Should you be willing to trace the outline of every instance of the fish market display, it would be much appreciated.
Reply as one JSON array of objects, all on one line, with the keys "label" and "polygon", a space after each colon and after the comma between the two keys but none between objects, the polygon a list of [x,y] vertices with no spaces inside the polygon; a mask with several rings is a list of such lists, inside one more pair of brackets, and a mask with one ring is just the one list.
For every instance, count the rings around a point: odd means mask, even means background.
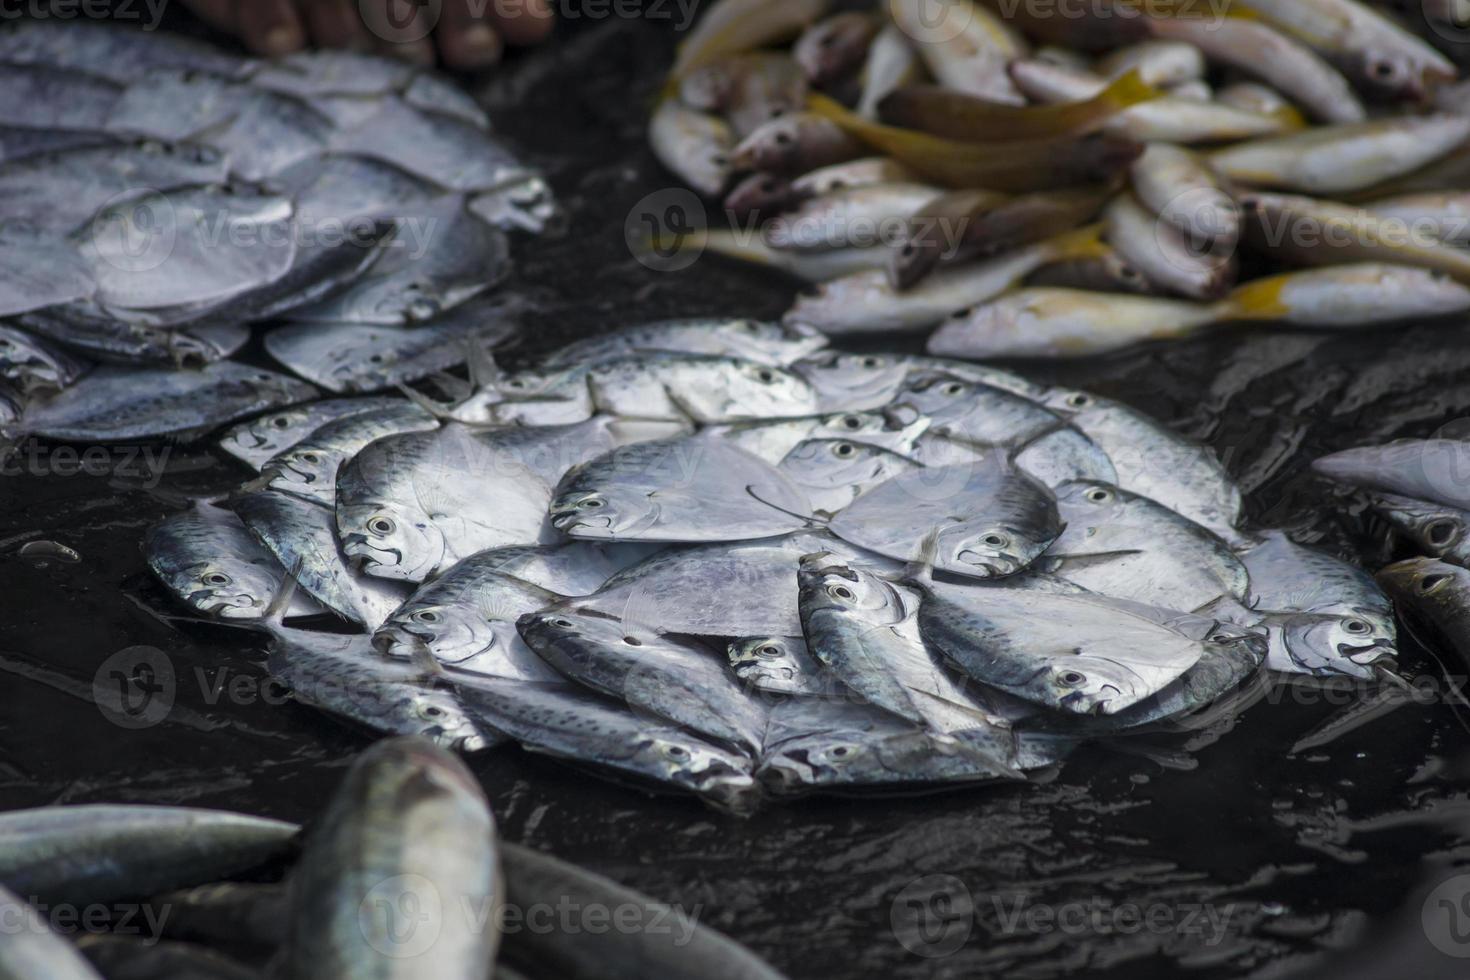
[{"label": "fish market display", "polygon": [[925,336],[930,354],[968,359],[1077,357],[1190,334],[1225,324],[1267,324],[1315,330],[1368,327],[1470,312],[1470,260],[1462,217],[1470,123],[1457,99],[1457,36],[1422,17],[1411,26],[1366,0],[1252,0],[1209,9],[1103,0],[1082,9],[963,0],[895,0],[864,10],[833,10],[831,4],[788,5],[781,30],[751,30],[761,5],[720,0],[682,44],[648,129],[650,145],[663,166],[727,216],[681,245],[764,265],[815,285],[792,303],[785,321],[836,336],[885,332]]},{"label": "fish market display", "polygon": [[[782,975],[739,944],[697,921],[702,905],[667,904],[537,850],[502,840],[485,793],[463,761],[425,738],[407,736],[384,740],[357,756],[320,813],[307,827],[238,813],[161,806],[61,805],[0,814],[0,909],[5,915],[6,941],[0,944],[0,975],[18,980],[99,980],[103,977],[203,977],[238,980],[267,976],[463,980],[521,976],[535,980],[641,980],[649,975],[684,980],[717,976],[741,980],[781,980]],[[636,914],[656,928],[584,928],[565,918],[545,928],[519,928],[513,923],[559,904]],[[58,906],[120,913],[126,900],[126,917],[88,913],[82,928],[54,917]]]},{"label": "fish market display", "polygon": [[[161,437],[191,438],[266,408],[287,409],[319,394],[375,392],[441,372],[516,336],[518,325],[493,288],[509,274],[511,235],[557,230],[561,215],[543,179],[490,134],[488,119],[454,85],[387,58],[337,52],[302,53],[275,62],[242,57],[191,39],[118,26],[43,20],[9,23],[0,42],[0,72],[17,103],[0,120],[6,131],[0,156],[0,317],[0,447],[32,437],[109,442]],[[252,323],[281,322],[266,336],[265,349],[289,374],[230,360],[250,341]]]},{"label": "fish market display", "polygon": [[844,353],[808,328],[733,317],[639,323],[552,351],[511,371],[477,358],[467,380],[444,380],[447,402],[406,387],[399,395],[341,396],[275,409],[225,429],[219,443],[244,469],[238,491],[192,504],[152,529],[143,544],[150,568],[191,617],[233,625],[270,651],[266,669],[303,704],[378,733],[419,736],[460,752],[500,751],[507,741],[650,788],[694,793],[716,808],[744,816],[770,800],[804,792],[916,789],[1025,779],[1090,739],[1178,728],[1264,672],[1377,681],[1395,673],[1393,608],[1368,575],[1338,558],[1242,523],[1241,493],[1214,455],[1130,407],[1080,390],[1042,385],[1005,370],[932,356]]}]

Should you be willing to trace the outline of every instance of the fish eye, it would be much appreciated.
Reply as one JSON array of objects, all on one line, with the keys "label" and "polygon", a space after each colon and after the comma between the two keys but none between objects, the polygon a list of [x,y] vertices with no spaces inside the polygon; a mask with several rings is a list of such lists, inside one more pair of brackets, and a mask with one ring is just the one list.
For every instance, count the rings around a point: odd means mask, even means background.
[{"label": "fish eye", "polygon": [[510,388],[520,389],[526,387],[526,381],[519,379],[513,379],[505,383]]},{"label": "fish eye", "polygon": [[426,704],[421,707],[421,714],[429,718],[439,718],[445,714],[444,709],[432,704]]},{"label": "fish eye", "polygon": [[1385,80],[1391,78],[1395,73],[1395,66],[1389,61],[1380,60],[1372,63],[1370,67],[1370,72],[1374,77]]},{"label": "fish eye", "polygon": [[320,457],[317,453],[311,452],[301,453],[300,459],[305,463],[314,465],[320,462]]},{"label": "fish eye", "polygon": [[381,516],[374,516],[368,520],[367,525],[368,530],[376,535],[385,536],[392,534],[395,529],[395,523],[389,518]]},{"label": "fish eye", "polygon": [[949,382],[940,389],[945,395],[955,396],[961,394],[964,390],[964,385],[959,382]]},{"label": "fish eye", "polygon": [[414,614],[414,620],[422,623],[433,624],[440,622],[441,618],[438,612],[431,610],[422,610]]},{"label": "fish eye", "polygon": [[562,618],[555,618],[547,620],[547,622],[554,626],[565,628],[571,628],[574,624],[569,620]]},{"label": "fish eye", "polygon": [[1221,644],[1231,642],[1234,638],[1225,632],[1217,632],[1211,634],[1208,638],[1210,642]]},{"label": "fish eye", "polygon": [[843,758],[850,754],[851,750],[849,746],[843,745],[833,746],[831,750],[831,756],[838,758]]},{"label": "fish eye", "polygon": [[769,384],[776,380],[776,375],[770,368],[761,368],[756,373],[757,379],[763,383]]},{"label": "fish eye", "polygon": [[1010,542],[1009,536],[996,532],[990,532],[982,537],[981,541],[986,545],[995,548],[999,548],[1007,546]]},{"label": "fish eye", "polygon": [[1426,576],[1419,580],[1418,586],[1421,594],[1429,594],[1437,590],[1450,580],[1451,576],[1442,574],[1432,574]]},{"label": "fish eye", "polygon": [[878,357],[872,356],[867,356],[861,359],[860,364],[862,367],[869,368],[875,368],[880,366],[882,362]]},{"label": "fish eye", "polygon": [[290,421],[286,417],[278,416],[271,420],[270,424],[277,429],[285,429],[289,427]]},{"label": "fish eye", "polygon": [[1430,524],[1426,529],[1426,535],[1431,545],[1440,546],[1449,544],[1456,537],[1457,526],[1453,521],[1443,520]]},{"label": "fish eye", "polygon": [[855,447],[849,443],[843,442],[835,445],[832,451],[834,455],[840,458],[848,458],[854,455],[856,451]]},{"label": "fish eye", "polygon": [[218,571],[205,574],[201,579],[204,584],[212,586],[226,586],[232,583],[232,579],[226,574]]},{"label": "fish eye", "polygon": [[676,759],[682,759],[688,757],[689,753],[684,747],[676,745],[669,745],[664,748],[664,752],[669,756]]},{"label": "fish eye", "polygon": [[1086,492],[1085,497],[1090,501],[1097,503],[1106,502],[1112,498],[1111,492],[1102,488],[1092,488]]},{"label": "fish eye", "polygon": [[849,415],[842,418],[841,425],[848,430],[857,430],[861,428],[863,424],[863,420],[859,417],[854,415]]},{"label": "fish eye", "polygon": [[641,640],[630,635],[622,638],[623,643],[630,646],[638,647],[643,645]]},{"label": "fish eye", "polygon": [[768,658],[774,658],[780,656],[782,652],[781,648],[774,644],[766,644],[757,648],[755,652],[758,656]]},{"label": "fish eye", "polygon": [[1071,407],[1078,408],[1084,407],[1090,403],[1090,397],[1084,393],[1076,393],[1069,396],[1065,399],[1065,404]]},{"label": "fish eye", "polygon": [[596,509],[604,506],[604,502],[600,498],[591,497],[580,501],[576,506],[582,509]]},{"label": "fish eye", "polygon": [[827,592],[831,596],[841,600],[850,601],[855,598],[855,593],[845,586],[840,585],[828,586]]},{"label": "fish eye", "polygon": [[1354,634],[1365,634],[1371,631],[1371,626],[1366,622],[1359,620],[1348,620],[1342,625],[1347,632]]},{"label": "fish eye", "polygon": [[1074,687],[1080,685],[1086,681],[1086,676],[1080,672],[1073,670],[1068,670],[1062,672],[1059,676],[1059,681],[1065,685]]},{"label": "fish eye", "polygon": [[779,146],[787,146],[792,142],[793,138],[789,132],[783,130],[778,132],[774,136],[774,142]]}]

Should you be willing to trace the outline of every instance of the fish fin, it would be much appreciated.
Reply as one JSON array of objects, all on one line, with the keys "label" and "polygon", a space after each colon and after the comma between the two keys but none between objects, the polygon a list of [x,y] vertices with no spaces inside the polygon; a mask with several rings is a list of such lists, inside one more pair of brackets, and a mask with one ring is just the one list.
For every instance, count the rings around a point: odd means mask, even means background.
[{"label": "fish fin", "polygon": [[903,579],[924,588],[932,583],[939,536],[945,527],[941,525],[931,529],[920,542],[918,558],[908,563],[903,570]]},{"label": "fish fin", "polygon": [[1110,247],[1102,240],[1103,223],[1095,223],[1062,233],[1044,241],[1042,245],[1051,263],[1077,259],[1100,259],[1108,257],[1111,253]]},{"label": "fish fin", "polygon": [[505,373],[496,362],[492,353],[482,345],[471,340],[466,340],[466,364],[469,371],[471,383],[477,388],[489,387],[503,377]]},{"label": "fish fin", "polygon": [[433,375],[428,379],[443,393],[456,402],[469,398],[474,392],[474,384],[442,371]]},{"label": "fish fin", "polygon": [[290,607],[299,586],[298,577],[303,566],[303,559],[298,559],[291,568],[287,569],[280,589],[263,612],[262,621],[267,627],[283,625],[287,611]]},{"label": "fish fin", "polygon": [[1120,111],[1134,105],[1159,98],[1166,93],[1144,81],[1141,72],[1135,67],[1113,81],[1094,97],[1095,101],[1112,112]]},{"label": "fish fin", "polygon": [[753,499],[760,503],[788,516],[807,522],[809,527],[820,528],[826,528],[831,519],[819,517],[813,514],[802,514],[785,508],[779,505],[766,500],[757,493],[754,485],[747,484],[744,491]]},{"label": "fish fin", "polygon": [[453,406],[438,402],[404,384],[397,385],[400,392],[421,408],[436,418],[448,420],[453,420],[452,410]]},{"label": "fish fin", "polygon": [[434,657],[426,641],[419,637],[413,635],[410,642],[410,660],[413,665],[420,670],[425,678],[437,678],[445,676],[443,665]]},{"label": "fish fin", "polygon": [[1291,274],[1287,273],[1253,280],[1238,287],[1222,300],[1218,307],[1224,315],[1234,319],[1251,320],[1277,320],[1289,313],[1290,307],[1282,300],[1282,294]]}]

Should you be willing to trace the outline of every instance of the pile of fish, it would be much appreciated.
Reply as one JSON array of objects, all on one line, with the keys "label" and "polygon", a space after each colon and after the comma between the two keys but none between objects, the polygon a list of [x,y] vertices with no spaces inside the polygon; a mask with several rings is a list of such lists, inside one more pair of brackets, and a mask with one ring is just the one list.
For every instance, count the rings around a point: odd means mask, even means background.
[{"label": "pile of fish", "polygon": [[264,414],[226,431],[219,446],[258,473],[225,498],[197,503],[151,530],[144,547],[154,574],[195,616],[270,634],[269,671],[303,703],[387,733],[423,735],[468,752],[509,741],[647,786],[684,789],[732,813],[747,814],[768,798],[804,792],[934,788],[1008,779],[1060,762],[1079,742],[1134,732],[1188,729],[1264,671],[1374,679],[1394,667],[1393,610],[1370,576],[1275,532],[1241,529],[1241,495],[1213,454],[1126,405],[1078,390],[1044,387],[1008,371],[937,357],[836,352],[811,328],[738,319],[658,321],[582,340],[516,372],[480,362],[453,402],[421,395],[332,398]]},{"label": "pile of fish", "polygon": [[[542,178],[492,136],[488,119],[461,89],[437,76],[394,60],[340,51],[309,52],[270,62],[241,57],[179,35],[50,19],[6,23],[0,41],[0,246],[0,429],[8,438],[115,439],[198,432],[264,408],[292,404],[324,390],[352,393],[419,378],[464,361],[467,346],[489,348],[514,332],[503,308],[485,297],[509,271],[509,228],[537,232],[559,225],[558,210]],[[264,337],[269,355],[306,381],[228,360],[251,339],[250,323],[286,320]],[[158,432],[168,412],[198,416]]]},{"label": "pile of fish", "polygon": [[1448,435],[1427,439],[1402,439],[1383,445],[1345,450],[1317,459],[1312,466],[1319,474],[1353,488],[1367,499],[1369,510],[1382,521],[1389,533],[1389,549],[1418,555],[1389,565],[1378,572],[1378,581],[1393,598],[1418,637],[1429,650],[1449,650],[1455,654],[1455,663],[1440,665],[1458,675],[1470,662],[1470,529],[1470,442]]},{"label": "pile of fish", "polygon": [[294,824],[224,811],[143,805],[58,806],[0,814],[0,913],[5,919],[5,941],[0,943],[0,975],[12,980],[109,980],[194,977],[233,980],[273,977],[342,980],[392,976],[409,980],[643,980],[648,977],[780,980],[780,974],[730,939],[697,923],[681,906],[666,904],[537,851],[501,841],[481,786],[460,760],[424,739],[401,738],[380,742],[357,759],[325,809],[304,833]]},{"label": "pile of fish", "polygon": [[732,223],[678,242],[766,265],[817,285],[799,296],[786,317],[836,336],[897,331],[927,333],[930,354],[968,358],[1076,356],[1101,352],[1231,322],[1272,322],[1305,328],[1340,329],[1457,314],[1470,310],[1470,120],[1454,61],[1467,47],[1425,10],[1409,21],[1384,5],[1351,0],[1232,0],[1226,3],[1007,4],[972,0],[893,0],[874,11],[829,12],[829,0],[719,0],[684,42],[648,131],[654,154],[691,188],[722,204]]}]

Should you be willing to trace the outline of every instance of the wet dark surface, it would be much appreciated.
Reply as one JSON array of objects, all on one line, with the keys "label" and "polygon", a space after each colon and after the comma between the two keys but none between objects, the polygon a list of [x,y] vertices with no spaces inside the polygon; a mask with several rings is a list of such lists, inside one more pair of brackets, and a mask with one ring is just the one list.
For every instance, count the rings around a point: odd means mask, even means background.
[{"label": "wet dark surface", "polygon": [[[650,796],[509,748],[474,759],[506,838],[541,847],[692,910],[797,977],[1165,977],[1324,976],[1320,952],[1372,937],[1377,923],[1392,923],[1387,956],[1402,977],[1465,976],[1462,964],[1430,950],[1419,925],[1423,883],[1447,878],[1470,836],[1464,759],[1470,739],[1446,705],[1410,705],[1323,748],[1289,755],[1293,742],[1338,709],[1318,695],[1278,688],[1236,720],[1204,733],[1087,749],[1048,783],[910,799],[830,799],[770,808],[745,822],[721,816],[688,799]],[[196,804],[310,821],[367,737],[264,690],[259,643],[223,629],[181,631],[151,616],[133,598],[157,601],[137,546],[145,528],[176,508],[160,491],[222,492],[247,474],[206,447],[170,447],[160,488],[138,474],[59,475],[60,458],[39,451],[18,464],[44,473],[0,480],[0,698],[0,808],[105,800]],[[1425,435],[1470,412],[1470,331],[1442,327],[1350,335],[1236,334],[1029,373],[1117,396],[1214,445],[1248,492],[1251,518],[1356,557],[1369,543],[1351,507],[1304,473],[1305,462],[1324,451],[1400,435]],[[608,327],[669,314],[779,314],[794,287],[710,258],[677,275],[649,271],[632,259],[621,230],[636,201],[671,184],[643,148],[643,123],[673,38],[666,22],[611,20],[574,24],[556,48],[501,73],[488,93],[497,124],[544,165],[575,218],[566,240],[521,245],[517,289],[536,302],[528,350]],[[122,728],[92,703],[94,676],[109,692],[108,657],[139,644],[165,652],[175,707],[153,728]],[[15,549],[40,538],[76,549],[79,563],[18,558]],[[1405,643],[1404,667],[1434,672],[1420,649]]]}]

